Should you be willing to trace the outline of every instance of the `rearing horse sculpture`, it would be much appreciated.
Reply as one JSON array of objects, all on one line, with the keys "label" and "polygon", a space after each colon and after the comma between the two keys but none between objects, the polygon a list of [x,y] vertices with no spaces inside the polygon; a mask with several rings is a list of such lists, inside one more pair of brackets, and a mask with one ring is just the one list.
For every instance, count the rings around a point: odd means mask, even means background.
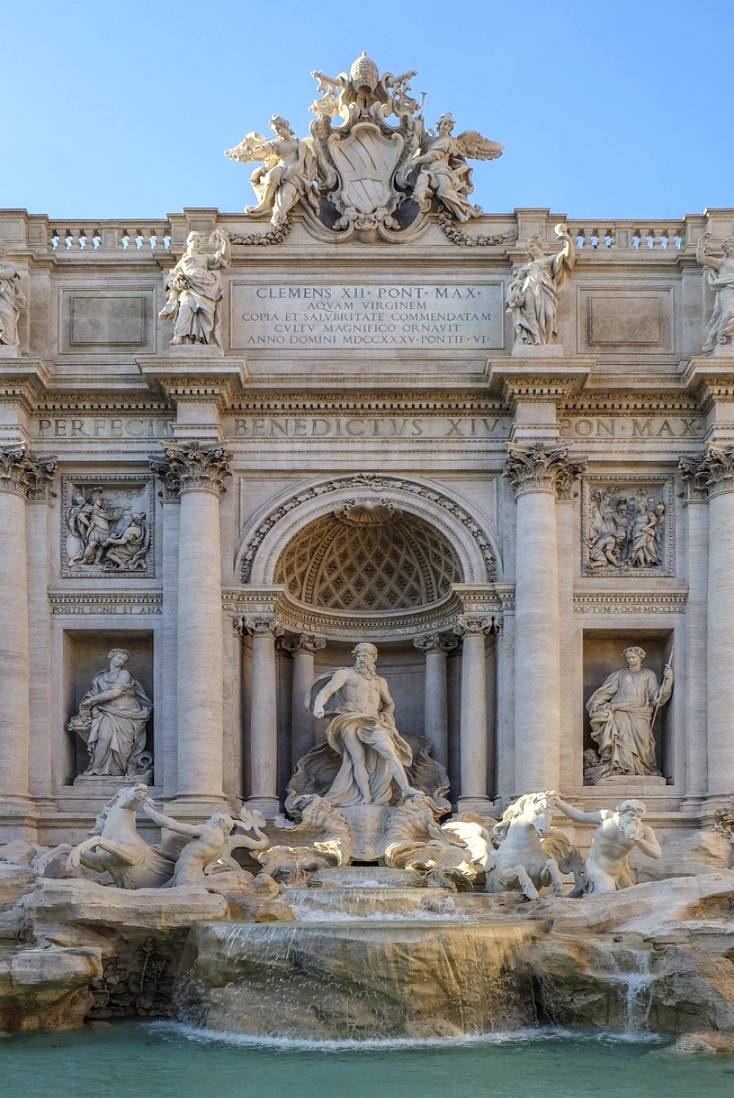
[{"label": "rearing horse sculpture", "polygon": [[559,866],[555,858],[547,856],[540,837],[549,833],[554,794],[548,791],[525,794],[508,807],[501,820],[493,829],[493,836],[498,845],[491,853],[487,865],[485,891],[491,893],[509,890],[519,890],[529,899],[538,899],[540,887],[551,885],[555,895],[560,895],[563,883]]}]

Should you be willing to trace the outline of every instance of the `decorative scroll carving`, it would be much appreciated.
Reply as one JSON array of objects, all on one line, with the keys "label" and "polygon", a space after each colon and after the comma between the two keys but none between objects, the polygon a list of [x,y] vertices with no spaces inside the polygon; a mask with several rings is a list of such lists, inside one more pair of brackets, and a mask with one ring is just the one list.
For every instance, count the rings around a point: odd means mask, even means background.
[{"label": "decorative scroll carving", "polygon": [[62,490],[62,503],[64,530],[62,549],[62,571],[64,576],[85,577],[129,573],[138,576],[151,576],[154,570],[152,547],[153,525],[153,479],[148,477],[115,478],[104,475],[98,478],[64,478]]},{"label": "decorative scroll carving", "polygon": [[586,463],[584,460],[569,458],[567,447],[549,448],[539,441],[528,448],[513,444],[509,444],[504,474],[510,481],[516,496],[530,491],[546,491],[555,492],[559,498],[570,498],[573,484],[583,471]]},{"label": "decorative scroll carving", "polygon": [[280,650],[292,656],[301,651],[313,654],[324,649],[326,645],[326,639],[312,634],[299,634],[287,633],[279,639],[279,646]]},{"label": "decorative scroll carving", "polygon": [[490,543],[472,516],[462,507],[447,496],[431,487],[400,478],[387,477],[380,474],[358,474],[305,488],[285,501],[261,523],[250,539],[242,557],[241,574],[242,582],[249,583],[255,556],[264,539],[274,526],[291,511],[312,499],[342,490],[369,488],[378,494],[382,489],[398,490],[430,501],[447,512],[467,530],[479,547],[490,582],[496,578],[496,560]]},{"label": "decorative scroll carving", "polygon": [[[473,189],[469,159],[494,159],[502,155],[502,147],[472,130],[453,136],[454,119],[447,113],[440,118],[436,132],[424,129],[421,103],[412,97],[410,82],[416,73],[380,74],[375,62],[362,53],[347,72],[333,78],[317,71],[314,75],[319,83],[319,96],[310,108],[316,116],[309,138],[299,139],[285,118],[274,116],[270,123],[276,135],[270,140],[255,132],[247,134],[239,144],[225,153],[233,161],[263,163],[250,178],[258,201],[245,211],[254,216],[268,216],[275,232],[285,225],[290,211],[302,204],[313,229],[339,239],[396,239],[434,206],[459,223],[479,215],[482,210],[468,201]],[[397,124],[388,123],[389,117],[397,118]]]},{"label": "decorative scroll carving", "polygon": [[234,245],[258,246],[267,246],[280,244],[287,238],[293,223],[291,218],[285,215],[277,227],[271,227],[268,231],[261,233],[229,233],[230,243]]},{"label": "decorative scroll carving", "polygon": [[273,637],[280,636],[284,631],[274,616],[266,615],[253,615],[244,617],[241,619],[241,627],[242,631],[254,636],[268,636]]},{"label": "decorative scroll carving", "polygon": [[454,628],[454,633],[460,637],[467,635],[489,635],[498,634],[501,628],[499,620],[493,616],[478,616],[460,615]]},{"label": "decorative scroll carving", "polygon": [[709,497],[720,493],[734,491],[734,447],[726,450],[711,446],[702,456],[695,458],[682,458],[679,463],[679,469],[684,480],[689,484],[693,491]]},{"label": "decorative scroll carving", "polygon": [[470,235],[459,226],[447,211],[439,211],[437,218],[440,227],[447,239],[456,245],[472,247],[494,247],[516,241],[516,237],[512,233],[484,234]]},{"label": "decorative scroll carving", "polygon": [[623,479],[604,482],[584,482],[582,500],[582,566],[585,573],[594,575],[647,574],[670,574],[672,566],[672,551],[673,523],[670,511],[672,495],[670,482],[655,482]]},{"label": "decorative scroll carving", "polygon": [[56,458],[34,458],[25,445],[10,447],[0,447],[0,491],[8,491],[28,500],[42,498],[54,476],[57,466]]},{"label": "decorative scroll carving", "polygon": [[168,492],[178,497],[183,492],[193,490],[201,490],[214,492],[220,495],[225,491],[224,480],[230,474],[231,454],[222,447],[203,447],[197,440],[189,442],[181,442],[169,443],[164,446],[164,457],[151,459],[150,464],[152,471],[161,477]]},{"label": "decorative scroll carving", "polygon": [[722,244],[723,258],[714,257],[709,252],[711,233],[705,233],[698,242],[696,252],[696,260],[707,268],[707,280],[715,295],[714,304],[705,335],[702,349],[704,354],[710,354],[718,347],[731,346],[734,338],[734,240],[725,239]]},{"label": "decorative scroll carving", "polygon": [[426,653],[439,651],[447,654],[457,649],[460,643],[458,637],[447,633],[433,633],[426,636],[414,638],[413,643],[414,647]]}]

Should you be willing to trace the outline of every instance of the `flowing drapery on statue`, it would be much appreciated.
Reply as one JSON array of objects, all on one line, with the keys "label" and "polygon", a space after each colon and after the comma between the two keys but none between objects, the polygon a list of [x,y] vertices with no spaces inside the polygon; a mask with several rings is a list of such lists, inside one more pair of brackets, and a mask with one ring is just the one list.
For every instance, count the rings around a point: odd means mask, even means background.
[{"label": "flowing drapery on statue", "polygon": [[81,700],[78,714],[69,722],[68,729],[77,733],[85,740],[89,756],[89,764],[84,773],[89,776],[139,777],[149,772],[152,760],[146,749],[146,727],[152,711],[152,703],[141,685],[125,668],[130,653],[122,649],[113,649],[108,655],[110,668],[96,676],[90,689]]},{"label": "flowing drapery on statue", "polygon": [[646,654],[641,647],[628,647],[624,653],[627,667],[614,672],[606,680],[591,696],[587,704],[591,727],[591,736],[597,746],[601,769],[607,773],[646,775],[658,773],[655,757],[655,743],[652,726],[655,710],[669,700],[672,692],[673,672],[666,666],[661,685],[654,672],[641,666]]},{"label": "flowing drapery on statue", "polygon": [[165,305],[159,314],[159,318],[175,321],[171,345],[198,344],[222,346],[219,335],[217,307],[223,296],[222,283],[219,269],[230,266],[230,248],[228,236],[223,229],[217,229],[211,234],[210,242],[216,246],[213,254],[206,252],[204,234],[194,231],[188,233],[185,252],[165,278],[165,288],[168,294]]},{"label": "flowing drapery on statue", "polygon": [[392,799],[392,783],[396,783],[402,796],[411,796],[419,792],[410,785],[406,772],[412,761],[412,752],[409,744],[400,736],[394,721],[395,706],[385,679],[376,673],[377,650],[373,644],[361,643],[354,648],[355,665],[351,668],[339,668],[330,675],[317,680],[315,686],[328,676],[328,681],[317,694],[313,704],[315,717],[324,717],[326,704],[334,697],[336,704],[330,711],[335,713],[327,729],[327,743],[342,759],[341,766],[324,799],[339,807],[348,807],[359,804],[388,805]]}]

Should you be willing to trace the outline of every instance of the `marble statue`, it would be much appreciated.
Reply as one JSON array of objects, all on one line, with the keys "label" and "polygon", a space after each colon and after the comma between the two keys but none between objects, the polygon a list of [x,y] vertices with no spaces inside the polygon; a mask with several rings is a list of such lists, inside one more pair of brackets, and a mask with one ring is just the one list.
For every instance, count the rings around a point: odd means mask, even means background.
[{"label": "marble statue", "polygon": [[69,723],[68,730],[79,734],[86,744],[89,755],[89,764],[84,772],[85,776],[135,777],[141,780],[151,772],[152,758],[146,750],[146,730],[153,706],[143,687],[128,671],[129,651],[122,649],[113,649],[108,653],[109,669],[96,676],[90,689],[81,700],[78,713]]},{"label": "marble statue", "polygon": [[631,498],[616,489],[595,488],[590,492],[586,565],[589,571],[638,569],[656,567],[663,561],[663,540],[666,506],[662,499],[641,492]]},{"label": "marble statue", "polygon": [[128,571],[144,568],[146,563],[146,556],[150,543],[149,533],[146,522],[146,516],[144,512],[132,512],[127,524],[118,535],[114,535],[105,542],[106,552],[104,562],[106,568]]},{"label": "marble statue", "polygon": [[209,238],[209,245],[216,247],[213,254],[206,250],[206,239],[203,233],[193,231],[188,234],[185,252],[165,278],[168,299],[159,314],[159,318],[175,321],[171,345],[194,344],[215,345],[220,348],[218,305],[223,296],[220,269],[230,267],[230,246],[228,237],[224,229],[216,229]]},{"label": "marble statue", "polygon": [[504,150],[500,144],[486,139],[476,131],[465,131],[454,138],[453,131],[455,122],[452,114],[443,114],[437,123],[437,133],[428,130],[423,140],[420,153],[411,163],[410,167],[417,171],[412,198],[423,209],[429,209],[432,197],[461,223],[481,214],[481,208],[469,203],[469,196],[473,190],[471,169],[467,163],[467,159],[489,160],[499,158]]},{"label": "marble statue", "polygon": [[397,116],[414,114],[420,110],[420,103],[411,96],[411,80],[418,74],[415,69],[398,75],[384,73],[381,77],[376,63],[363,52],[352,64],[348,73],[341,73],[335,78],[317,70],[310,73],[318,83],[318,97],[309,109],[318,117],[330,117],[340,115],[346,123],[366,116],[380,119],[392,114]]},{"label": "marble statue", "polygon": [[614,810],[603,809],[587,812],[575,808],[556,796],[553,805],[575,822],[597,824],[590,851],[586,856],[582,884],[574,894],[608,893],[633,885],[635,881],[629,862],[629,855],[634,848],[638,848],[643,854],[655,859],[660,858],[662,850],[653,830],[642,822],[646,811],[645,803],[632,799],[619,803]]},{"label": "marble statue", "polygon": [[512,314],[516,343],[522,345],[540,346],[553,343],[557,334],[557,312],[559,292],[567,282],[575,263],[575,244],[565,224],[559,223],[554,228],[555,234],[564,242],[561,251],[546,256],[540,238],[535,235],[528,240],[529,259],[526,263],[514,269],[508,291],[507,310]]},{"label": "marble statue", "polygon": [[422,875],[424,885],[455,890],[470,889],[478,875],[484,868],[488,854],[487,847],[482,844],[480,825],[466,822],[458,829],[436,822],[432,800],[422,793],[405,800],[393,809],[386,822],[386,843],[382,860],[387,867],[412,870]]},{"label": "marble statue", "polygon": [[420,792],[409,784],[406,769],[412,762],[411,747],[398,733],[394,718],[395,704],[390,694],[386,680],[377,674],[376,665],[378,655],[376,647],[370,643],[360,643],[353,649],[354,667],[337,669],[319,691],[313,703],[314,717],[324,717],[326,704],[334,697],[337,704],[329,711],[335,713],[327,729],[327,742],[342,758],[341,766],[324,799],[339,808],[359,804],[389,805],[393,796],[393,782],[404,798]]},{"label": "marble statue", "polygon": [[225,155],[231,159],[243,163],[263,161],[265,165],[253,171],[250,180],[258,200],[257,205],[245,207],[245,213],[256,216],[269,214],[271,223],[275,228],[285,223],[291,210],[301,198],[305,198],[318,208],[318,199],[315,187],[316,173],[316,160],[311,139],[299,139],[286,119],[275,114],[269,122],[277,137],[271,140],[256,132],[248,133],[237,146],[225,151]]},{"label": "marble statue", "polygon": [[[264,850],[271,844],[263,831],[265,821],[260,812],[242,809],[238,819],[225,810],[216,811],[205,822],[198,824],[187,824],[173,818],[160,811],[148,800],[143,805],[143,811],[154,823],[176,835],[189,837],[177,857],[173,876],[169,883],[172,887],[200,884],[207,875],[219,868],[223,870],[240,867],[231,857],[233,850],[240,848],[252,850]],[[244,835],[232,837],[232,832],[238,828],[245,832],[252,831],[254,836]]]},{"label": "marble statue", "polygon": [[4,249],[0,246],[0,345],[18,347],[20,343],[18,324],[21,310],[25,308],[27,302],[25,293],[21,285],[21,270],[11,261],[4,259]]},{"label": "marble statue", "polygon": [[493,830],[493,838],[498,845],[490,854],[487,862],[485,891],[491,893],[509,890],[522,892],[528,900],[538,899],[540,887],[551,885],[555,895],[560,895],[563,881],[557,860],[546,851],[541,840],[543,835],[550,832],[555,793],[547,791],[525,794],[511,804]]},{"label": "marble statue", "polygon": [[137,830],[137,813],[140,806],[149,804],[149,789],[145,783],[122,787],[102,811],[90,836],[72,849],[67,858],[66,866],[69,871],[82,865],[97,872],[107,872],[117,887],[128,889],[153,888],[160,887],[169,881],[174,870],[176,856],[146,842]]},{"label": "marble statue", "polygon": [[301,802],[298,823],[283,816],[278,816],[275,821],[276,826],[303,842],[296,844],[275,844],[253,855],[267,874],[279,883],[297,887],[307,885],[312,874],[321,869],[350,864],[352,852],[352,832],[348,821],[341,812],[318,795],[306,795]]},{"label": "marble statue", "polygon": [[611,774],[648,775],[659,773],[656,766],[653,728],[656,711],[670,699],[673,683],[673,672],[670,664],[666,665],[661,684],[653,671],[642,667],[646,654],[644,649],[638,646],[630,646],[624,650],[626,667],[612,673],[599,688],[593,692],[586,705],[591,725],[591,736],[596,745],[599,761],[596,768],[596,780]]},{"label": "marble statue", "polygon": [[723,241],[722,246],[723,255],[720,259],[709,254],[711,234],[706,232],[698,241],[696,252],[697,261],[708,269],[708,283],[715,293],[714,306],[706,330],[702,349],[704,353],[712,353],[716,347],[731,345],[734,334],[734,241],[728,239]]}]

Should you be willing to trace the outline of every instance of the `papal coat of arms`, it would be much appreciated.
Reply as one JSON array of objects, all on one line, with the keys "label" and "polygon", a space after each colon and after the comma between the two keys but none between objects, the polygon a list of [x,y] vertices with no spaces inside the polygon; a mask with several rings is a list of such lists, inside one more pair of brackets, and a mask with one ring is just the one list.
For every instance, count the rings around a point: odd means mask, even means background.
[{"label": "papal coat of arms", "polygon": [[346,72],[334,78],[315,71],[319,95],[311,107],[315,117],[309,138],[299,139],[285,119],[275,115],[270,122],[275,135],[271,140],[253,131],[225,154],[233,160],[260,163],[250,177],[258,202],[245,210],[253,216],[268,216],[275,230],[287,223],[289,212],[300,202],[310,219],[337,238],[395,239],[435,206],[458,223],[480,215],[482,211],[469,201],[473,188],[469,159],[495,159],[502,155],[502,146],[471,130],[454,136],[454,117],[444,113],[435,130],[425,129],[421,105],[411,94],[412,71],[397,75],[380,73],[375,63],[363,53]]}]

